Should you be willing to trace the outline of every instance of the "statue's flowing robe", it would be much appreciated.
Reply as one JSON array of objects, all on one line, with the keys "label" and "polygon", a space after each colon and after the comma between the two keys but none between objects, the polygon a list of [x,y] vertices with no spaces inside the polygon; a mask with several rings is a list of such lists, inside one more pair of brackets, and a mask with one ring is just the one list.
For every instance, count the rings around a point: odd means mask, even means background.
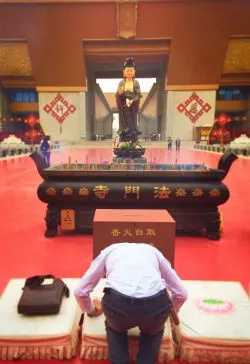
[{"label": "statue's flowing robe", "polygon": [[[139,82],[134,79],[133,82],[133,91],[126,91],[120,96],[117,90],[116,99],[119,116],[119,129],[118,134],[123,135],[134,137],[138,135],[139,130],[138,125],[138,118],[137,120],[140,98],[142,97]],[[118,90],[122,87],[124,90],[125,84],[125,79],[119,81]],[[133,102],[129,108],[126,104],[127,97],[129,100],[133,100]]]}]

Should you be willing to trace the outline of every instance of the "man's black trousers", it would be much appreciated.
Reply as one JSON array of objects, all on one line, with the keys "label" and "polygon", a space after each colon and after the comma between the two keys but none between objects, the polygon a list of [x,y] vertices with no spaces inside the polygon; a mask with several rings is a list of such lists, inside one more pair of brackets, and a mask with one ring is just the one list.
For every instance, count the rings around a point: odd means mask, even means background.
[{"label": "man's black trousers", "polygon": [[106,318],[107,341],[108,341],[109,358],[112,364],[128,364],[129,360],[129,354],[127,330],[138,326],[140,330],[139,349],[136,364],[153,364],[157,359],[158,354],[164,330],[165,322],[169,315],[171,304],[168,294],[166,290],[161,291],[154,296],[142,298],[133,298],[122,294],[109,288],[105,288],[102,303],[103,310]]}]

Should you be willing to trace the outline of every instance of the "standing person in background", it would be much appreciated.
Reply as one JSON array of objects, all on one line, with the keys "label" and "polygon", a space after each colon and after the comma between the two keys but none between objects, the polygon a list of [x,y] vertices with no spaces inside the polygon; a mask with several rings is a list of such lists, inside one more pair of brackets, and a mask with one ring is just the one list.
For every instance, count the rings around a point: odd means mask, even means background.
[{"label": "standing person in background", "polygon": [[50,167],[50,157],[51,151],[50,140],[50,136],[44,136],[44,137],[40,145],[40,150],[42,153],[46,161],[46,168]]},{"label": "standing person in background", "polygon": [[181,143],[180,138],[179,140],[178,136],[175,142],[176,147],[176,151],[180,151],[180,147]]},{"label": "standing person in background", "polygon": [[[172,268],[168,260],[156,248],[144,243],[117,243],[107,247],[95,259],[75,289],[75,296],[82,310],[92,317],[98,316],[104,312],[107,335],[109,358],[112,364],[129,364],[128,329],[139,326],[140,332],[139,351],[136,364],[154,364],[157,359],[164,330],[165,323],[169,315],[176,318],[174,309],[178,311],[187,298],[187,291],[178,275]],[[96,301],[91,302],[89,294],[105,274],[106,276],[106,285],[102,302],[102,310]],[[168,294],[167,289],[171,294],[171,300]]]},{"label": "standing person in background", "polygon": [[172,149],[172,138],[170,137],[168,137],[167,145],[168,147],[168,151],[171,151]]}]

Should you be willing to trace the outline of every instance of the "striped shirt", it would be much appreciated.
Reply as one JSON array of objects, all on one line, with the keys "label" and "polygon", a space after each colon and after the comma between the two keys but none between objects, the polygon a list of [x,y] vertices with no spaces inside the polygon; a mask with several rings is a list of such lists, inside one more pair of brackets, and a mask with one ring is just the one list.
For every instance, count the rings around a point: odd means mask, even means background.
[{"label": "striped shirt", "polygon": [[178,275],[172,268],[168,260],[162,254],[159,250],[147,244],[141,243],[117,243],[109,246],[100,253],[93,261],[90,267],[79,282],[75,290],[75,296],[82,310],[89,314],[94,308],[89,295],[102,277],[106,276],[106,287],[114,289],[120,293],[131,297],[138,298],[149,297],[156,294],[160,291],[167,288],[171,294],[174,307],[178,310],[187,298],[187,291]]}]

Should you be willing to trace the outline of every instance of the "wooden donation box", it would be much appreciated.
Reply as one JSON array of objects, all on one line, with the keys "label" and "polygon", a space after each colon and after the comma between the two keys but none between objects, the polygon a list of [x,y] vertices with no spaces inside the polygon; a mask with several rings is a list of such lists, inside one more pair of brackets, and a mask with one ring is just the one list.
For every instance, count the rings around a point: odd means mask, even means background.
[{"label": "wooden donation box", "polygon": [[148,243],[160,250],[163,254],[170,262],[173,268],[174,265],[175,245],[175,236],[176,224],[170,214],[165,210],[121,209],[96,209],[93,224],[93,254],[94,258],[105,248],[113,243],[128,242]]}]

